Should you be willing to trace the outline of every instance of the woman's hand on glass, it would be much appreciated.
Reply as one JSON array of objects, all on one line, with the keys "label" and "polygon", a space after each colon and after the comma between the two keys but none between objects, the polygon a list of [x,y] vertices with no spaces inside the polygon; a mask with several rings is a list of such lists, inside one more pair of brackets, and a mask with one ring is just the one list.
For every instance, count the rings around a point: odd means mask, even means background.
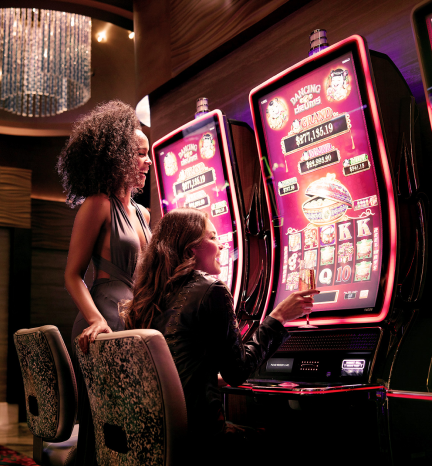
[{"label": "woman's hand on glass", "polygon": [[320,291],[316,289],[311,289],[303,291],[296,291],[292,293],[280,303],[276,307],[270,314],[270,316],[278,320],[283,324],[296,319],[312,312],[313,304],[313,295],[320,293]]},{"label": "woman's hand on glass", "polygon": [[79,337],[78,341],[80,348],[84,354],[87,354],[89,348],[89,344],[94,342],[98,334],[103,333],[112,333],[112,331],[106,322],[107,321],[99,321],[94,323],[87,328],[83,330]]}]

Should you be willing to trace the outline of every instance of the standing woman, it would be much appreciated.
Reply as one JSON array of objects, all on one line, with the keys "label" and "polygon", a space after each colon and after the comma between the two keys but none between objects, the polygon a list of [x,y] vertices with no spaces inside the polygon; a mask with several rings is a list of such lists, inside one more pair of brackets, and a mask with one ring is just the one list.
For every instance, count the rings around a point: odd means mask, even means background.
[{"label": "standing woman", "polygon": [[[67,203],[72,207],[82,204],[76,216],[72,232],[65,274],[65,286],[79,310],[72,331],[72,349],[76,337],[80,334],[79,343],[84,351],[99,333],[107,333],[124,329],[123,320],[119,317],[118,306],[119,301],[132,298],[132,285],[138,254],[150,240],[149,213],[145,208],[134,202],[131,196],[139,189],[143,188],[150,165],[148,140],[141,130],[140,123],[133,108],[120,101],[111,101],[98,107],[78,120],[67,143],[59,157],[57,168],[67,195]],[[87,397],[84,388],[84,394],[80,396],[80,444],[86,415],[90,415],[82,400]],[[91,259],[95,269],[93,285],[90,292],[83,280]]]}]

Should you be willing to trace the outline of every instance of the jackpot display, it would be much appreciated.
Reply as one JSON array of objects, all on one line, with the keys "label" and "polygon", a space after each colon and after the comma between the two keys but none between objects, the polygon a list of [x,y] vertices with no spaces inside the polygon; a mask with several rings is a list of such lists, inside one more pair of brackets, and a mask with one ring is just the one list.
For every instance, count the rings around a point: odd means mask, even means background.
[{"label": "jackpot display", "polygon": [[251,92],[251,106],[258,134],[263,174],[266,178],[275,244],[274,306],[299,288],[299,261],[305,260],[314,267],[317,287],[321,293],[314,297],[314,312],[358,310],[365,313],[375,310],[382,274],[383,238],[388,239],[388,227],[383,237],[383,206],[377,173],[381,172],[376,141],[371,145],[371,111],[366,97],[364,72],[356,48],[347,46],[336,53],[326,53],[327,58],[316,66],[311,62],[293,72],[278,76]]},{"label": "jackpot display", "polygon": [[236,301],[235,285],[240,273],[238,265],[242,258],[242,241],[238,238],[241,234],[236,225],[241,225],[229,153],[229,147],[222,113],[216,110],[178,129],[155,143],[152,148],[162,212],[162,215],[177,207],[190,207],[199,209],[207,213],[208,217],[215,226],[219,239],[224,246],[220,259],[221,273],[218,278],[230,288]]}]

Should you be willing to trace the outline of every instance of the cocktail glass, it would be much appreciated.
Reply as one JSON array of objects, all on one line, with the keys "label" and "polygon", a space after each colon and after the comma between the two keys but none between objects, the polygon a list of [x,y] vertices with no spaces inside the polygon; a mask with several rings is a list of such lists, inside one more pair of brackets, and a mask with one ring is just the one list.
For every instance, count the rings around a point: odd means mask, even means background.
[{"label": "cocktail glass", "polygon": [[[299,290],[303,291],[311,289],[315,289],[316,285],[314,264],[313,261],[300,260],[299,271]],[[309,323],[309,314],[307,314],[306,319],[307,321],[305,325],[299,326],[299,328],[318,328]]]}]

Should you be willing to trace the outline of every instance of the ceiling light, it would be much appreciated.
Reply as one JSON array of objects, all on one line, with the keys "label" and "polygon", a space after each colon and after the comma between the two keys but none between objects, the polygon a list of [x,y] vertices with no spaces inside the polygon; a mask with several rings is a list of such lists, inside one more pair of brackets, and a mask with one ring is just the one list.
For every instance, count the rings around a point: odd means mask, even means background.
[{"label": "ceiling light", "polygon": [[0,108],[22,116],[48,116],[58,114],[85,104],[90,97],[91,39],[91,21],[89,17],[69,13],[38,9],[10,8],[0,10]]}]

